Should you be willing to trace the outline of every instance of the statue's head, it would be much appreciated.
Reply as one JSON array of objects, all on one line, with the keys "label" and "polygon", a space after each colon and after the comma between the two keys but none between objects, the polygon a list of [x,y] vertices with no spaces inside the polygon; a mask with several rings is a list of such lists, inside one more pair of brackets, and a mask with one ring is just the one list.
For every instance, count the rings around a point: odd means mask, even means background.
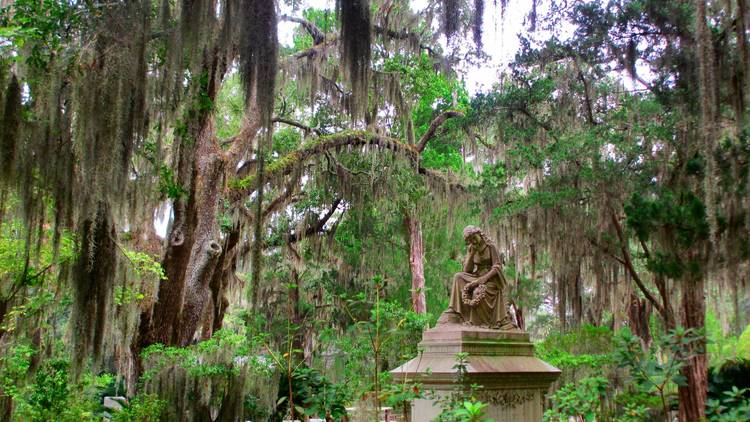
[{"label": "statue's head", "polygon": [[474,245],[478,245],[485,241],[485,236],[481,229],[476,226],[470,225],[465,227],[463,231],[463,235],[464,241],[468,244]]}]

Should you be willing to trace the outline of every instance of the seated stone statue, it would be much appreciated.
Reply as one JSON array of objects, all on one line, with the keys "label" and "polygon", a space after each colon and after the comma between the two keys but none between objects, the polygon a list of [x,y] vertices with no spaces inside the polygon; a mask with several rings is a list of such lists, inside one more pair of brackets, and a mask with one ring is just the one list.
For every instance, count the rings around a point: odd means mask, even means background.
[{"label": "seated stone statue", "polygon": [[463,265],[463,272],[454,274],[449,307],[441,316],[438,321],[438,325],[447,324],[462,324],[497,329],[508,330],[517,328],[512,319],[508,314],[504,291],[507,284],[502,271],[502,261],[496,246],[477,226],[467,226],[463,232],[464,240],[468,246],[466,258]]}]

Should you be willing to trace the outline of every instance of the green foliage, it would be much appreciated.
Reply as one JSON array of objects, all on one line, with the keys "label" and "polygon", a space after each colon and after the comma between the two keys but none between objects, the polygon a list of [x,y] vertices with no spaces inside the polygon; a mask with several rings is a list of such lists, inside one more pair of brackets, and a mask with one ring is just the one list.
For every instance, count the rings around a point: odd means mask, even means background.
[{"label": "green foliage", "polygon": [[[571,416],[586,420],[649,421],[658,417],[658,408],[663,415],[673,403],[677,386],[684,385],[684,379],[680,372],[697,343],[703,342],[704,337],[694,330],[677,329],[665,335],[658,336],[650,349],[644,350],[640,339],[626,327],[614,334],[607,328],[584,326],[579,330],[564,334],[552,334],[543,342],[537,344],[537,356],[562,369],[566,379],[573,379],[555,392],[551,398],[552,406],[545,412],[545,421],[564,421]],[[616,367],[620,368],[618,373],[625,376],[624,387],[616,388],[608,382]],[[594,353],[598,350],[602,352],[600,357]]]},{"label": "green foliage", "polygon": [[383,401],[385,405],[398,409],[411,409],[410,405],[414,400],[426,397],[425,396],[425,392],[422,385],[418,383],[397,383],[387,384],[384,388],[382,392]]},{"label": "green foliage", "polygon": [[750,360],[750,325],[748,325],[739,337],[738,340],[736,352],[738,358]]},{"label": "green foliage", "polygon": [[[25,57],[27,64],[40,70],[44,70],[52,58],[62,47],[64,42],[70,39],[74,30],[84,23],[80,8],[86,7],[81,3],[62,0],[18,0],[0,10],[0,38],[9,39],[11,44],[0,43],[0,54],[6,57],[15,57],[17,61]],[[28,54],[17,54],[22,49],[28,49]]]},{"label": "green foliage", "polygon": [[53,419],[55,415],[61,414],[67,409],[70,391],[68,383],[69,379],[69,361],[59,359],[47,361],[36,374],[36,381],[29,397],[29,404],[34,412],[33,420],[43,421]]},{"label": "green foliage", "polygon": [[245,108],[244,88],[242,86],[239,74],[233,73],[226,78],[217,96],[216,103],[215,123],[216,125],[216,135],[219,140],[226,140],[239,134],[242,124]]},{"label": "green foliage", "polygon": [[34,421],[43,422],[52,421],[71,422],[83,420],[100,420],[102,392],[113,382],[114,378],[111,374],[106,374],[95,376],[89,373],[83,374],[77,383],[72,383],[69,360],[60,358],[53,358],[45,361],[37,371],[33,383],[23,388],[23,394],[18,394],[14,397],[16,407],[13,419],[21,421]]},{"label": "green foliage", "polygon": [[165,401],[158,398],[158,396],[153,394],[137,395],[125,405],[122,410],[113,412],[112,421],[117,422],[144,422],[159,421],[159,416],[166,405]]},{"label": "green foliage", "polygon": [[599,376],[582,379],[575,383],[569,383],[557,390],[551,398],[553,402],[553,407],[544,412],[544,421],[566,421],[571,417],[578,417],[587,422],[592,422],[596,420],[598,415],[601,411],[601,407],[602,403],[605,398],[607,389],[609,382],[606,378]]},{"label": "green foliage", "polygon": [[[337,22],[335,14],[330,10],[324,9],[326,10],[311,8],[309,8],[302,11],[302,15],[304,19],[312,23],[325,34],[331,33],[335,28]],[[292,51],[295,52],[301,51],[309,48],[313,46],[313,39],[305,29],[301,27],[296,28],[294,33]]]},{"label": "green foliage", "polygon": [[454,417],[463,422],[480,422],[491,421],[488,419],[484,419],[484,410],[487,406],[486,404],[479,402],[467,401],[462,402],[463,407],[456,410],[453,415]]},{"label": "green foliage", "polygon": [[[25,243],[26,235],[26,229],[19,219],[5,218],[0,226],[0,281],[10,281],[13,285],[28,286],[39,286],[44,283],[45,278],[55,266],[73,259],[76,254],[76,246],[74,237],[70,233],[65,231],[61,233],[57,251],[50,242],[42,242],[38,251],[38,259],[26,266],[26,247]],[[54,236],[53,229],[45,230],[44,235],[49,238]],[[15,205],[13,200],[10,205]]]},{"label": "green foliage", "polygon": [[302,406],[301,413],[308,416],[317,416],[321,417],[328,416],[333,417],[336,421],[346,415],[345,405],[351,398],[351,391],[346,384],[334,384],[327,378],[318,371],[311,368],[301,367],[294,371],[293,379],[295,391],[295,395],[302,397]]},{"label": "green foliage", "polygon": [[291,128],[284,128],[274,132],[273,137],[273,152],[282,156],[288,154],[298,148],[302,141],[302,135],[298,130]]},{"label": "green foliage", "polygon": [[245,413],[249,420],[265,420],[270,415],[270,411],[263,404],[260,398],[251,393],[246,395],[243,404],[246,413]]},{"label": "green foliage", "polygon": [[145,295],[133,287],[129,286],[124,287],[119,285],[114,287],[114,301],[115,305],[119,306],[128,305],[143,300],[145,297]]},{"label": "green foliage", "polygon": [[[666,383],[673,382],[678,385],[684,385],[684,377],[679,373],[684,363],[673,357],[662,363],[654,354],[643,350],[639,339],[626,327],[619,331],[616,340],[619,345],[614,355],[619,365],[630,368],[632,377],[649,392],[663,389]],[[680,340],[668,335],[665,339],[665,344],[670,351],[677,352],[682,349],[676,348],[681,345]],[[691,343],[699,338],[688,337]]]},{"label": "green foliage", "polygon": [[156,277],[160,280],[166,280],[167,278],[163,268],[161,264],[148,254],[127,249],[123,249],[123,252],[132,265],[135,272],[141,276],[151,276]]},{"label": "green foliage", "polygon": [[187,191],[177,182],[174,172],[169,166],[161,166],[159,174],[160,176],[158,189],[161,194],[170,199],[175,200],[179,199],[187,195]]},{"label": "green foliage", "polygon": [[[235,364],[234,359],[248,356],[252,345],[243,334],[236,333],[229,329],[223,329],[215,332],[212,338],[187,347],[179,347],[165,346],[161,344],[154,344],[149,346],[142,351],[142,357],[147,368],[142,378],[143,381],[148,381],[161,371],[176,366],[185,369],[191,377],[197,378],[215,376],[232,376],[238,374],[240,368]],[[261,356],[255,356],[249,359],[259,367],[267,367]]]},{"label": "green foliage", "polygon": [[452,392],[446,396],[433,398],[441,408],[441,412],[435,420],[439,422],[485,422],[490,420],[483,418],[484,414],[484,409],[487,405],[477,400],[475,396],[475,392],[480,386],[467,383],[468,366],[469,353],[460,352],[455,355],[455,363],[453,368],[456,372],[456,377],[454,381],[455,386]]},{"label": "green foliage", "polygon": [[691,192],[675,192],[665,189],[660,191],[656,197],[648,198],[639,193],[633,193],[629,201],[625,206],[628,226],[634,229],[639,238],[646,240],[659,229],[663,227],[673,231],[678,245],[686,248],[692,246],[696,241],[707,239],[708,235],[708,225],[705,206],[700,198]]},{"label": "green foliage", "polygon": [[750,361],[750,324],[739,336],[728,334],[724,334],[720,323],[711,309],[707,309],[705,323],[705,327],[707,338],[707,343],[706,348],[709,359],[709,363],[711,367],[719,367],[725,362],[745,359]]},{"label": "green foliage", "polygon": [[690,358],[693,347],[706,339],[703,335],[695,330],[679,327],[666,334],[657,338],[659,348],[663,354],[657,354],[652,350],[644,351],[638,338],[627,328],[620,330],[616,335],[617,348],[615,354],[615,358],[619,366],[628,368],[630,376],[634,382],[633,386],[637,391],[648,394],[658,394],[661,401],[663,414],[667,414],[671,400],[670,392],[675,390],[677,386],[686,386],[686,381],[681,371],[685,364],[686,360]]},{"label": "green foliage", "polygon": [[504,217],[519,213],[533,207],[552,208],[564,202],[575,198],[579,192],[573,188],[566,188],[559,191],[546,191],[535,189],[526,192],[516,189],[506,193],[504,204],[493,210],[495,217]]},{"label": "green foliage", "polygon": [[[411,108],[411,119],[413,123],[415,139],[419,139],[428,129],[432,121],[438,114],[451,109],[465,111],[468,107],[469,100],[467,91],[459,81],[440,73],[435,72],[432,59],[426,54],[422,54],[416,57],[399,55],[385,60],[383,71],[401,75],[400,87],[407,98],[416,98],[416,103]],[[460,138],[448,136],[439,136],[428,144],[422,155],[422,165],[427,168],[458,171],[464,167]],[[454,118],[446,122],[443,126],[446,133],[451,133],[460,127],[460,119]]]},{"label": "green foliage", "polygon": [[573,331],[565,333],[556,333],[549,335],[546,339],[535,346],[535,353],[541,359],[563,370],[590,369],[600,370],[601,368],[614,363],[612,333],[607,327],[599,327],[588,325],[584,325]]},{"label": "green foliage", "polygon": [[720,399],[709,399],[707,402],[707,409],[706,414],[709,422],[737,422],[750,420],[750,392],[748,388],[739,389],[734,385],[731,390],[723,392],[723,397]]},{"label": "green foliage", "polygon": [[21,391],[19,387],[25,379],[31,365],[31,360],[36,351],[31,346],[24,344],[18,344],[9,348],[0,358],[0,389],[4,395],[16,399]]}]

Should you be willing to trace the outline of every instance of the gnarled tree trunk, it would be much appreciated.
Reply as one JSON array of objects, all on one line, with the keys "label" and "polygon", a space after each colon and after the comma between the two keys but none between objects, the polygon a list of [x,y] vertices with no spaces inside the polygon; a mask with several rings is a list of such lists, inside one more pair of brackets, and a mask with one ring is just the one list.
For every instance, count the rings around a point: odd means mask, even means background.
[{"label": "gnarled tree trunk", "polygon": [[426,313],[425,283],[424,272],[424,252],[421,228],[421,224],[418,218],[411,216],[407,210],[404,214],[404,223],[407,229],[409,242],[409,261],[412,278],[411,283],[411,292],[412,308],[414,312],[421,314]]},{"label": "gnarled tree trunk", "polygon": [[[167,279],[160,284],[156,302],[151,310],[142,314],[138,340],[134,343],[133,352],[137,354],[142,348],[155,343],[184,346],[193,341],[202,321],[216,313],[205,309],[208,304],[214,307],[221,304],[214,301],[209,287],[222,251],[220,243],[217,215],[225,175],[226,159],[215,137],[211,108],[201,104],[192,104],[186,115],[189,119],[186,123],[187,129],[178,140],[177,184],[186,192],[174,199],[174,219],[170,227],[165,255],[162,263]],[[194,95],[204,103],[209,99],[212,103],[216,96],[217,84],[224,74],[217,57],[204,63],[205,80],[199,82]]]},{"label": "gnarled tree trunk", "polygon": [[[688,357],[681,372],[686,379],[686,385],[678,387],[679,405],[679,418],[681,422],[688,422],[704,420],[707,391],[707,357],[705,351],[705,341],[699,341],[689,345]],[[702,274],[689,274],[685,278],[682,288],[682,325],[686,328],[703,329],[705,321],[705,282]]]}]

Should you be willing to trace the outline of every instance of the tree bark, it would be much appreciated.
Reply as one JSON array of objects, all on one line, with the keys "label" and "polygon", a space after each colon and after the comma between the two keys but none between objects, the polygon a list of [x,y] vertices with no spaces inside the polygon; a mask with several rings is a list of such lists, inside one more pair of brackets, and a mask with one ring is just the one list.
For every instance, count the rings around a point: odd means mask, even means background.
[{"label": "tree bark", "polygon": [[187,129],[176,138],[177,182],[184,192],[173,199],[174,218],[169,229],[166,251],[162,264],[167,280],[161,282],[156,301],[151,309],[142,313],[138,339],[134,341],[133,352],[139,373],[138,357],[141,349],[155,343],[184,346],[193,341],[203,319],[213,314],[206,311],[207,303],[218,306],[211,298],[210,283],[222,250],[219,242],[219,232],[217,216],[225,173],[226,158],[215,137],[211,107],[203,107],[195,98],[209,98],[212,104],[216,97],[218,83],[222,78],[224,70],[218,56],[208,57],[204,63],[203,70],[209,76],[196,81],[197,85],[193,86],[193,103],[189,105],[186,123]]},{"label": "tree bark", "polygon": [[424,258],[424,252],[420,220],[411,215],[408,210],[404,212],[404,223],[408,231],[409,245],[409,258],[411,274],[412,278],[411,283],[411,293],[412,307],[413,311],[419,314],[426,314],[426,308],[424,268],[423,262]]},{"label": "tree bark", "polygon": [[[678,387],[679,407],[679,421],[688,422],[704,420],[707,391],[707,357],[705,353],[705,341],[702,340],[689,345],[687,358],[681,372],[686,379],[686,385]],[[686,328],[700,329],[704,327],[705,319],[705,306],[704,277],[699,274],[688,274],[682,287],[682,325]]]},{"label": "tree bark", "polygon": [[627,309],[629,324],[634,334],[638,336],[641,340],[641,344],[644,351],[648,350],[651,344],[652,340],[649,323],[652,308],[649,301],[640,298],[633,293],[631,293],[630,302]]}]

